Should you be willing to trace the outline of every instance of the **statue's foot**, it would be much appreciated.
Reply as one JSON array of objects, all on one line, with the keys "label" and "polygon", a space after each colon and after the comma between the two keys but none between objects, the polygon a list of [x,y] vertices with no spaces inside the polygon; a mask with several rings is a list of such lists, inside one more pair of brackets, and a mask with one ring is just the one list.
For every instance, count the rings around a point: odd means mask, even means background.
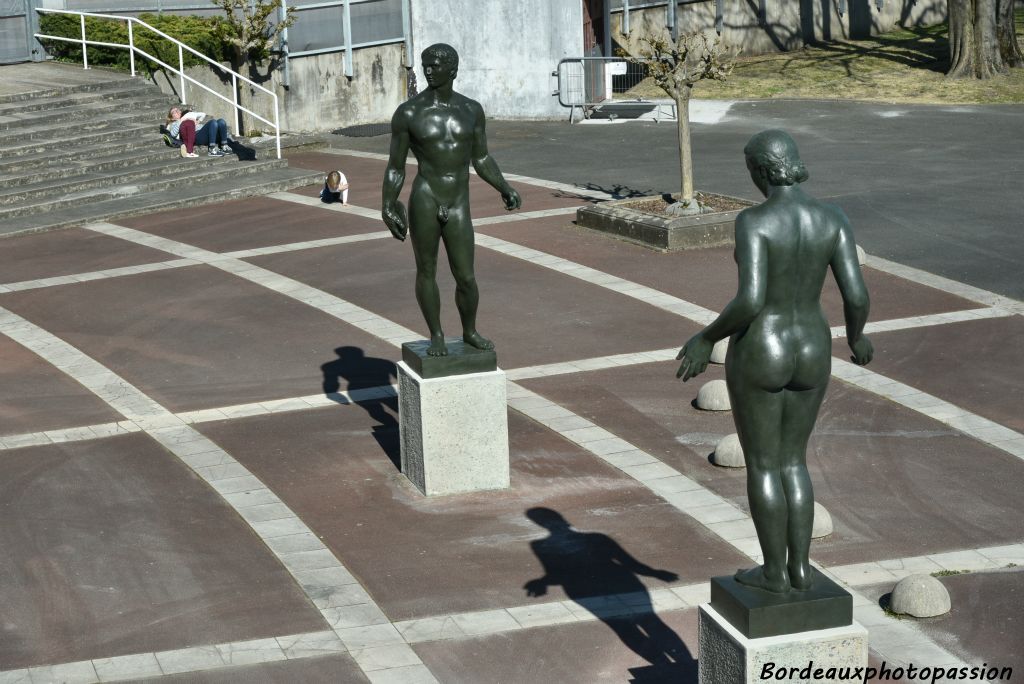
[{"label": "statue's foot", "polygon": [[448,352],[444,336],[442,335],[431,336],[431,343],[426,352],[428,356],[436,357],[445,356],[449,353]]},{"label": "statue's foot", "polygon": [[478,332],[474,331],[473,332],[465,333],[463,337],[464,342],[480,350],[494,350],[494,343],[483,337]]},{"label": "statue's foot", "polygon": [[787,567],[790,584],[793,589],[800,591],[805,591],[811,588],[813,581],[813,577],[809,562],[805,562],[798,565],[790,563]]},{"label": "statue's foot", "polygon": [[764,566],[759,566],[751,569],[738,571],[734,576],[737,582],[749,586],[760,588],[775,593],[787,593],[791,587],[785,569],[777,575],[766,572]]}]

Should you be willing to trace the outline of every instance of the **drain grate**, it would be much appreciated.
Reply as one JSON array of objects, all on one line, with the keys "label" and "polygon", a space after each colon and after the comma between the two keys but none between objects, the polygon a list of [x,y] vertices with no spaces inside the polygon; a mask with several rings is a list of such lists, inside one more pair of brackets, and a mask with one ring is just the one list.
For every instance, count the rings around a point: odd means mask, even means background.
[{"label": "drain grate", "polygon": [[332,131],[333,135],[334,134],[350,137],[373,137],[388,134],[390,133],[390,124],[386,123],[375,123],[373,124],[365,124],[339,128]]}]

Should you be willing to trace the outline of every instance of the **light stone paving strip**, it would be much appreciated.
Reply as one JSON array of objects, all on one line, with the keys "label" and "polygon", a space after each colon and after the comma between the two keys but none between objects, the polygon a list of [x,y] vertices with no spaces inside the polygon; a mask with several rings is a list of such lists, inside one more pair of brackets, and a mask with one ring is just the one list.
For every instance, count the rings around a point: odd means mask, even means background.
[{"label": "light stone paving strip", "polygon": [[987,306],[1005,309],[1017,314],[1024,314],[1024,302],[1000,295],[915,268],[877,257],[871,255],[870,260],[871,267],[906,280],[937,289]]},{"label": "light stone paving strip", "polygon": [[[369,594],[309,528],[276,495],[228,453],[132,385],[69,344],[11,312],[0,307],[0,331],[77,380],[185,463],[228,503],[277,557],[355,658],[357,653],[379,647],[408,647]],[[238,659],[255,658],[264,652],[275,653],[270,639],[264,646],[250,644],[225,653],[213,646],[187,650],[158,661],[163,670],[180,666],[185,671],[240,663]],[[410,650],[403,663],[420,681],[434,681],[428,670]],[[88,675],[85,664],[55,666],[69,669],[68,678]],[[365,672],[371,682],[383,680],[382,669]],[[33,680],[55,674],[50,670],[37,676],[30,671]],[[119,661],[119,667],[128,668],[128,661]],[[151,667],[140,659],[140,666]]]},{"label": "light stone paving strip", "polygon": [[1018,565],[1024,565],[1024,543],[961,550],[911,557],[830,567],[830,572],[850,586],[863,586],[888,582],[894,583],[909,575],[921,573],[931,574],[937,572],[972,572],[1001,569]]},{"label": "light stone paving strip", "polygon": [[[1002,318],[1016,315],[1012,311],[998,307],[988,307],[986,308],[966,310],[912,317],[870,322],[863,328],[866,334],[880,333],[970,321],[992,318]],[[831,336],[835,339],[846,337],[846,326],[836,326],[831,328]]]},{"label": "light stone paving strip", "polygon": [[[511,382],[509,386],[509,404],[545,424],[645,485],[684,513],[692,516],[741,552],[757,560],[760,552],[751,520],[740,509],[655,458],[569,411]],[[292,280],[225,256],[109,224],[93,224],[94,230],[214,265],[319,308],[336,307],[341,300]],[[936,665],[954,660],[949,654],[907,626],[887,624],[882,613],[879,628],[886,632],[885,644],[909,645]],[[383,613],[368,616],[370,620],[383,620],[378,625],[345,628],[343,624],[331,623],[341,637],[356,640],[348,647],[390,645],[399,637]],[[275,548],[275,539],[282,537],[294,538],[296,530],[290,519],[250,520],[256,531],[266,537],[268,545],[279,554],[317,550],[303,547],[297,548],[290,541],[286,549]],[[362,318],[359,308],[342,302],[347,307],[341,317],[353,310],[360,319],[356,325],[397,345],[401,341],[386,337],[394,324],[373,314]],[[209,477],[235,475],[225,481],[243,479],[242,487],[220,492],[226,496],[243,492],[245,487],[257,485],[256,478],[239,477],[236,469],[215,468],[231,464],[221,460],[210,464]],[[879,619],[880,608],[856,593],[857,617],[863,623]],[[254,508],[281,503],[268,491],[253,503]],[[607,281],[595,271],[603,284],[617,285],[629,282],[613,277]],[[323,610],[334,607],[321,598],[316,604]],[[561,265],[562,260],[551,256],[546,265]],[[892,661],[899,661],[899,654],[888,654],[877,648]],[[310,535],[299,543],[319,543]],[[412,331],[405,331],[400,339],[408,339]],[[169,439],[176,437],[175,433],[164,435]]]}]

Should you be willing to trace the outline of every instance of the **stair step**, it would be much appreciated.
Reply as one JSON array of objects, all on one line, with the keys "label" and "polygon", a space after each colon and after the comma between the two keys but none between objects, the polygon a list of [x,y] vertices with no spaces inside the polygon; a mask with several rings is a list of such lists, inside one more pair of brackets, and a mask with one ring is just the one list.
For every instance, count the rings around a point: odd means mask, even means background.
[{"label": "stair step", "polygon": [[81,144],[69,149],[56,149],[42,152],[38,154],[7,158],[7,150],[3,151],[4,156],[0,160],[0,184],[7,178],[29,172],[59,169],[67,165],[86,165],[91,159],[121,154],[127,158],[140,150],[168,149],[159,138],[157,128],[152,128],[145,131],[136,139],[112,140]]},{"label": "stair step", "polygon": [[157,131],[159,125],[166,119],[166,112],[161,108],[151,108],[132,111],[99,112],[97,116],[91,119],[71,119],[64,122],[49,122],[6,131],[0,131],[0,146],[14,145],[20,142],[36,141],[52,139],[57,135],[69,135],[74,132],[87,133],[114,129],[136,124],[149,124],[153,131]]},{"label": "stair step", "polygon": [[27,165],[10,173],[2,173],[0,168],[0,192],[10,189],[45,181],[53,183],[91,172],[109,172],[118,169],[129,169],[154,162],[179,158],[178,148],[169,148],[162,143],[148,143],[142,147],[135,143],[130,143],[122,150],[113,151],[107,146],[98,147],[81,159],[71,160],[64,156],[56,156],[48,157],[39,164]]},{"label": "stair step", "polygon": [[[0,105],[23,102],[45,98],[57,97],[77,93],[101,93],[122,87],[125,83],[133,81],[133,77],[126,74],[118,75],[111,74],[111,78],[106,80],[41,90],[16,93],[0,96]],[[145,81],[135,76],[135,81]]]},{"label": "stair step", "polygon": [[65,125],[75,120],[85,122],[97,117],[119,112],[158,112],[161,119],[165,118],[169,105],[165,99],[148,96],[137,96],[115,100],[105,100],[51,109],[6,115],[0,114],[0,136],[14,135],[29,128]]},{"label": "stair step", "polygon": [[323,179],[320,173],[283,167],[268,170],[253,176],[233,176],[220,181],[215,188],[206,183],[182,189],[174,188],[122,198],[59,209],[42,214],[5,221],[0,225],[0,235],[8,236],[77,225],[100,220],[114,220],[118,218],[169,209],[180,208],[256,195],[283,191],[318,182]]},{"label": "stair step", "polygon": [[125,174],[130,178],[139,182],[124,181],[118,184],[111,183],[89,184],[88,188],[63,194],[60,185],[50,190],[55,196],[44,200],[45,194],[35,193],[23,201],[0,206],[0,221],[5,222],[19,217],[46,213],[59,209],[143,194],[158,193],[169,188],[180,190],[188,186],[197,184],[217,186],[221,181],[255,174],[287,166],[287,161],[274,159],[252,162],[238,162],[220,158],[220,164],[207,164],[199,168],[183,163],[167,169],[167,173],[157,177],[149,176],[137,178],[132,174]]},{"label": "stair step", "polygon": [[[151,179],[155,182],[162,178],[171,183],[174,177],[214,169],[226,169],[233,163],[239,162],[236,156],[210,157],[203,154],[200,158],[182,159],[177,151],[172,154],[169,150],[159,157],[126,167],[117,167],[105,170],[91,166],[79,170],[77,174],[61,179],[43,178],[35,182],[0,190],[0,208],[18,204],[32,204],[48,197],[74,197],[87,196],[96,190],[107,190],[134,184],[141,180]],[[269,158],[263,161],[282,165],[282,161]]]},{"label": "stair step", "polygon": [[165,94],[152,84],[140,79],[131,79],[120,82],[120,88],[96,92],[75,92],[31,99],[0,105],[0,116],[17,116],[34,112],[49,111],[98,102],[113,102],[134,97],[147,96],[163,98],[173,102],[176,98]]},{"label": "stair step", "polygon": [[75,135],[65,135],[61,137],[42,140],[28,141],[26,144],[4,148],[5,161],[8,157],[23,157],[29,155],[33,156],[62,150],[66,152],[81,146],[96,144],[110,141],[119,142],[133,141],[138,145],[140,141],[153,140],[158,134],[158,124],[152,123],[144,124],[137,123],[129,125],[113,127],[95,131],[82,131]]}]

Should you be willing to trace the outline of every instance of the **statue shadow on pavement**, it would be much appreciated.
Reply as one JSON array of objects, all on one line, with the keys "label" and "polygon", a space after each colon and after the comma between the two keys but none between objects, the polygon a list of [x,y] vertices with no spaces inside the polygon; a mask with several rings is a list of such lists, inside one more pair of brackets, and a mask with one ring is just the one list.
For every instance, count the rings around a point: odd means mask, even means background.
[{"label": "statue shadow on pavement", "polygon": [[545,576],[527,581],[524,587],[529,597],[544,596],[550,586],[560,586],[568,597],[606,624],[630,649],[650,664],[630,669],[631,682],[642,684],[672,682],[676,684],[697,681],[697,663],[683,641],[654,611],[649,592],[639,578],[646,575],[668,583],[678,579],[676,573],[647,566],[633,557],[616,540],[602,533],[576,531],[562,515],[551,509],[539,507],[526,510],[526,517],[549,532],[549,536],[531,542],[531,548],[544,569]]},{"label": "statue shadow on pavement", "polygon": [[373,436],[394,466],[400,469],[400,448],[397,398],[393,396],[352,402],[340,394],[344,382],[344,391],[349,393],[391,385],[397,377],[397,366],[392,360],[366,356],[361,347],[343,346],[335,349],[338,358],[323,364],[321,368],[323,377],[322,390],[327,397],[342,404],[355,404],[364,410],[376,424],[371,427]]}]

